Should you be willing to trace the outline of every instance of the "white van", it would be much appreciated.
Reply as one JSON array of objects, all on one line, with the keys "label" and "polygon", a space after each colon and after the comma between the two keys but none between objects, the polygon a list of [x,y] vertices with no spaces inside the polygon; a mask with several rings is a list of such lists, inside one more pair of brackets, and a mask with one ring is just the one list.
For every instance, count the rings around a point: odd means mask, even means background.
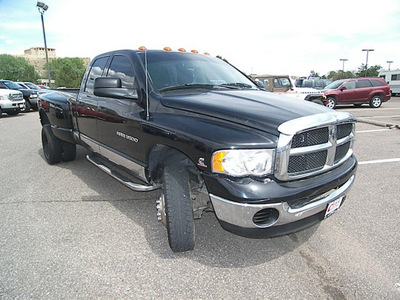
[{"label": "white van", "polygon": [[397,95],[395,94],[400,94],[400,69],[396,69],[398,70],[380,71],[379,73],[379,77],[385,78],[384,79],[389,86],[390,87],[392,96]]}]

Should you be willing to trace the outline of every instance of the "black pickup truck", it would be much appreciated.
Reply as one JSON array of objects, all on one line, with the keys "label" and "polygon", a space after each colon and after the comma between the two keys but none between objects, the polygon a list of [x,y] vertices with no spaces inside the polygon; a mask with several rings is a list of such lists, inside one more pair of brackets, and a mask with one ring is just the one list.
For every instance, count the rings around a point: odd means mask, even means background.
[{"label": "black pickup truck", "polygon": [[335,111],[316,104],[275,95],[259,89],[253,81],[228,63],[204,54],[158,50],[121,50],[102,54],[94,58],[84,75],[79,92],[51,92],[40,95],[39,111],[42,128],[42,141],[45,159],[51,164],[75,159],[77,143],[88,148],[87,160],[135,191],[149,191],[162,188],[161,196],[155,203],[158,219],[166,226],[170,248],[176,252],[193,250],[195,238],[194,219],[200,218],[204,212],[213,211],[224,229],[246,237],[271,237],[292,233],[317,223],[330,215],[340,207],[354,181],[357,164],[353,151],[355,119],[351,114]]}]

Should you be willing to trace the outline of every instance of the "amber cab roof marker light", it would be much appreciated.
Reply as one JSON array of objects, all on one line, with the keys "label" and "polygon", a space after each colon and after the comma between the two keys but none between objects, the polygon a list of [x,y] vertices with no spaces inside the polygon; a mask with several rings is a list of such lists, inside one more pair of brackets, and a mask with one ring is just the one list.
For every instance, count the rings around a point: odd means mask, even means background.
[{"label": "amber cab roof marker light", "polygon": [[[165,51],[171,52],[172,50],[172,48],[167,46],[162,49]],[[148,49],[144,46],[140,46],[138,49],[142,51],[146,51]],[[179,48],[178,51],[181,52],[186,52],[185,48]],[[189,52],[197,54],[200,52],[196,50],[192,50]],[[202,54],[206,55],[210,56],[211,55],[207,52],[206,52]]]}]

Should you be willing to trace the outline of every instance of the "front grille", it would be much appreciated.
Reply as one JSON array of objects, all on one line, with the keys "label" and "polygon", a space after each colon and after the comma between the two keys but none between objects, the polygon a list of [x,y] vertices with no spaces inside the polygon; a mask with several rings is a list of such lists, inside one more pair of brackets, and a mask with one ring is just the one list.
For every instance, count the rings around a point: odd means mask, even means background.
[{"label": "front grille", "polygon": [[288,173],[293,174],[318,170],[322,169],[324,167],[327,157],[327,151],[319,151],[319,152],[297,155],[293,155],[289,157]]},{"label": "front grille", "polygon": [[275,168],[275,176],[281,180],[292,180],[314,175],[331,169],[342,163],[352,155],[352,150],[354,139],[354,125],[356,121],[354,117],[347,113],[340,113],[333,112],[325,114],[321,114],[289,121],[283,124],[279,128],[281,134],[279,138],[277,153],[277,158]]},{"label": "front grille", "polygon": [[11,101],[19,101],[23,100],[23,97],[22,93],[17,93],[19,94],[14,93],[13,95],[12,92],[9,96]]},{"label": "front grille", "polygon": [[327,127],[323,127],[325,128],[320,128],[313,130],[312,130],[297,134],[293,137],[292,144],[292,148],[297,148],[316,145],[320,144],[325,143],[328,141],[329,136],[329,132]]},{"label": "front grille", "polygon": [[350,149],[351,143],[349,142],[346,143],[342,145],[339,145],[336,149],[334,163],[337,163],[344,158]]},{"label": "front grille", "polygon": [[337,126],[337,139],[341,139],[347,137],[345,136],[349,136],[352,132],[353,128],[353,124],[352,123],[348,123],[346,124],[342,124]]}]

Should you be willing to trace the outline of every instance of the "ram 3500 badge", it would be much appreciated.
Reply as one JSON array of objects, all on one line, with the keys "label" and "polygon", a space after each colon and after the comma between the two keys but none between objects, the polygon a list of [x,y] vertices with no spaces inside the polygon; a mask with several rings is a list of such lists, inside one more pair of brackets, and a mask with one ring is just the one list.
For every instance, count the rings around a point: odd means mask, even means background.
[{"label": "ram 3500 badge", "polygon": [[161,196],[156,202],[158,220],[166,226],[170,247],[175,252],[193,250],[195,241],[195,220],[208,211],[213,211],[224,229],[248,237],[270,237],[291,233],[312,225],[329,216],[341,206],[354,180],[357,164],[353,151],[355,118],[347,113],[334,111],[309,102],[300,103],[293,99],[260,90],[252,80],[226,62],[203,54],[150,50],[120,50],[102,54],[94,58],[87,69],[79,91],[45,93],[40,96],[40,118],[42,126],[42,141],[45,158],[49,164],[74,160],[77,143],[88,148],[88,160],[136,192],[162,189]]}]

